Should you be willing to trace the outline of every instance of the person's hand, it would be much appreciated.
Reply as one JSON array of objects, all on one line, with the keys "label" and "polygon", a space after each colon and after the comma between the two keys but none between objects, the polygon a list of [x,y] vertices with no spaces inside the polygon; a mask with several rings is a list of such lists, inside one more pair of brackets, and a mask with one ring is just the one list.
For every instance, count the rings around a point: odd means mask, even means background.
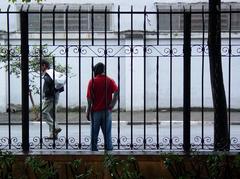
[{"label": "person's hand", "polygon": [[115,104],[112,102],[111,102],[108,107],[109,107],[110,111],[111,110],[114,108]]},{"label": "person's hand", "polygon": [[108,107],[108,109],[112,110],[113,106],[111,103]]},{"label": "person's hand", "polygon": [[90,112],[88,111],[87,110],[86,117],[88,121],[92,120],[90,118]]}]

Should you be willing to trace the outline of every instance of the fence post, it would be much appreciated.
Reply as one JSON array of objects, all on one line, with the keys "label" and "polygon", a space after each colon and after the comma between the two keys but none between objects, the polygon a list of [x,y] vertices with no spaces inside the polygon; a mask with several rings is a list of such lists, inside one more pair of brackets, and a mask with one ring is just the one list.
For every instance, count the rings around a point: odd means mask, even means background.
[{"label": "fence post", "polygon": [[29,92],[29,67],[28,56],[29,52],[28,35],[28,13],[22,11],[20,15],[21,31],[21,62],[22,82],[22,149],[24,153],[30,152],[29,151],[29,98],[28,100]]},{"label": "fence post", "polygon": [[183,127],[184,125],[183,134],[183,148],[185,152],[189,152],[191,147],[190,140],[190,114],[191,94],[190,96],[191,88],[191,13],[189,12],[184,12],[184,43],[183,47],[184,57],[184,82],[183,80],[184,86],[184,96],[183,107],[184,105],[183,114]]}]

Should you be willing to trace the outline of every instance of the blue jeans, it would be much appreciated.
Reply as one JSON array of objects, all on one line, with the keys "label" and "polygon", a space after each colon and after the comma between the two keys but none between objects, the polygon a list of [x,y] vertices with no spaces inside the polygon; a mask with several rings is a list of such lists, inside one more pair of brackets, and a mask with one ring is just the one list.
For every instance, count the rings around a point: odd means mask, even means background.
[{"label": "blue jeans", "polygon": [[98,137],[100,128],[100,126],[103,133],[104,139],[104,144],[105,150],[111,150],[113,149],[112,142],[111,132],[112,126],[112,116],[111,111],[107,110],[103,110],[103,111],[92,112],[91,132],[91,150],[94,151],[98,151],[97,142],[98,144]]}]

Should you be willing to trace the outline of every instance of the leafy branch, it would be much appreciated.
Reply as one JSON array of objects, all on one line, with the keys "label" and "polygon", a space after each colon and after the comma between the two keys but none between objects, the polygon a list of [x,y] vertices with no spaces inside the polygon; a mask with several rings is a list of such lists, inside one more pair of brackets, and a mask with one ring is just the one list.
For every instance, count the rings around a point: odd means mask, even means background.
[{"label": "leafy branch", "polygon": [[[30,49],[29,54],[29,96],[32,103],[33,111],[35,115],[34,119],[37,120],[39,119],[39,109],[35,106],[32,94],[40,94],[40,92],[39,83],[36,83],[36,80],[40,81],[40,75],[41,77],[40,70],[41,72],[40,57],[41,57],[46,60],[53,66],[55,70],[62,73],[66,73],[66,67],[70,78],[74,75],[71,72],[71,67],[67,66],[67,67],[55,62],[55,58],[52,54],[48,49],[48,45],[46,44],[41,47],[41,48],[38,46],[34,46]],[[15,77],[20,78],[21,74],[21,50],[19,46],[12,46],[9,48],[2,46],[0,46],[0,69],[5,69],[5,71],[12,75],[17,76]]]},{"label": "leafy branch", "polygon": [[91,174],[92,176],[93,171],[92,167],[87,166],[80,158],[79,160],[75,160],[71,162],[69,166],[70,166],[71,172],[73,176],[73,178],[78,179],[85,179],[90,178]]},{"label": "leafy branch", "polygon": [[[39,94],[40,92],[35,80],[40,77],[40,56],[42,56],[42,59],[49,61],[49,62],[52,66],[55,61],[54,60],[54,56],[48,51],[48,47],[46,43],[41,49],[39,46],[35,46],[30,50],[29,55],[29,73],[31,77],[29,79],[29,87],[31,91],[35,94]],[[9,49],[5,47],[0,47],[0,63],[3,65],[0,65],[0,69],[4,68],[8,73],[9,70],[10,75],[12,74],[16,76],[18,78],[20,78],[21,72],[21,51],[19,46],[16,46]],[[55,70],[62,73],[66,73],[66,67],[58,63],[55,63],[54,66]],[[68,73],[71,73],[71,67],[68,66]]]},{"label": "leafy branch", "polygon": [[42,160],[41,158],[37,157],[28,157],[25,162],[27,166],[29,166],[32,170],[37,178],[41,179],[52,178],[58,178],[58,173],[55,167],[53,162],[49,161]]},{"label": "leafy branch", "polygon": [[[44,1],[42,0],[20,0],[24,3],[26,3],[34,1],[39,3],[40,2]],[[16,0],[8,0],[9,2],[16,3],[18,1]]]},{"label": "leafy branch", "polygon": [[130,156],[125,160],[121,160],[116,157],[112,156],[113,155],[106,154],[104,160],[104,165],[108,170],[110,174],[113,179],[142,179],[144,178],[140,171],[137,161],[134,157]]}]

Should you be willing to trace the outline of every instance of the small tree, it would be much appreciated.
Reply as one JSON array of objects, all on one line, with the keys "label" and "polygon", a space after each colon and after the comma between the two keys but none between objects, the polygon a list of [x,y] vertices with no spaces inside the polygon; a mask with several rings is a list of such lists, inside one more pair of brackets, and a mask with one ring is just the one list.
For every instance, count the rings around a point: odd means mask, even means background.
[{"label": "small tree", "polygon": [[209,52],[211,84],[214,108],[214,149],[218,151],[229,150],[230,146],[229,133],[229,126],[227,114],[227,109],[226,98],[223,80],[222,64],[221,59],[221,16],[220,12],[221,8],[221,0],[209,0],[209,21],[208,40]]},{"label": "small tree", "polygon": [[[38,2],[42,2],[42,0],[20,0],[25,3],[26,3],[34,1],[40,3]],[[18,1],[16,0],[8,0],[9,2],[16,3]]]},{"label": "small tree", "polygon": [[[54,58],[54,56],[48,51],[48,47],[45,43],[41,49],[39,46],[35,46],[30,50],[29,57],[29,76],[30,74],[29,83],[29,90],[30,88],[29,94],[32,104],[36,120],[38,117],[38,112],[37,108],[36,108],[32,97],[32,93],[35,94],[40,94],[40,90],[38,85],[36,83],[36,79],[40,79],[40,56],[41,54],[42,58],[48,60],[50,64],[54,64],[54,68],[59,72],[65,73],[66,71],[66,67],[58,63],[55,63]],[[20,78],[21,72],[21,61],[20,56],[21,52],[20,51],[20,47],[16,46],[9,49],[5,47],[0,47],[0,69],[4,68],[4,69],[12,75],[14,75],[18,78]],[[71,68],[68,65],[68,72],[70,73]]]}]

